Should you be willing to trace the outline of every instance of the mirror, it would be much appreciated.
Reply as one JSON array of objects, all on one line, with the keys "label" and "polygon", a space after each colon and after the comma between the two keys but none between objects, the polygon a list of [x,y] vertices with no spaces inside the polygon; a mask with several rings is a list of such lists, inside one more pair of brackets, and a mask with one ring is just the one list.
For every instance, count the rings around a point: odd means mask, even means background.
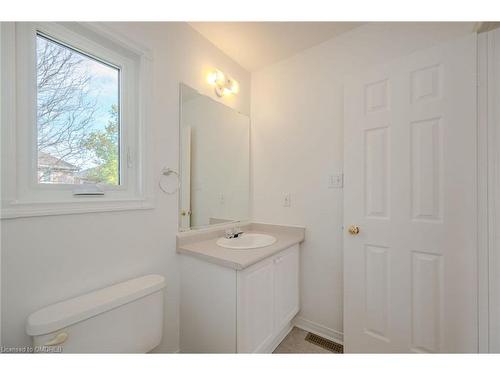
[{"label": "mirror", "polygon": [[180,84],[180,173],[181,179],[179,223],[180,230],[184,230],[249,219],[249,178],[250,118],[198,92],[185,84]]}]

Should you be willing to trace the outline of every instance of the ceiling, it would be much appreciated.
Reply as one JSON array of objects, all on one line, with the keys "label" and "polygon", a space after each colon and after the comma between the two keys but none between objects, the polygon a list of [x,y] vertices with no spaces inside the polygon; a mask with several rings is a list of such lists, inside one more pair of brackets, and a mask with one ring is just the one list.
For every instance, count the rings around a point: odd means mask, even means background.
[{"label": "ceiling", "polygon": [[191,26],[220,49],[243,67],[249,71],[255,71],[265,66],[290,57],[299,52],[363,24],[359,22],[190,22]]}]

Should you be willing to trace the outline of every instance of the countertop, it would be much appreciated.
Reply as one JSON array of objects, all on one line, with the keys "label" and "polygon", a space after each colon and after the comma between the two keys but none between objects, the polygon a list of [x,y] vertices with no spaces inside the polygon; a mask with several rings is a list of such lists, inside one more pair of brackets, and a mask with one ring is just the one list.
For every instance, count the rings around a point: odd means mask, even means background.
[{"label": "countertop", "polygon": [[240,226],[245,233],[259,233],[268,234],[276,237],[277,241],[273,244],[265,247],[253,249],[230,249],[222,247],[216,244],[217,239],[223,235],[226,226],[214,228],[213,230],[196,231],[184,232],[177,235],[177,252],[186,255],[194,256],[219,265],[237,270],[242,270],[262,260],[303,241],[305,237],[305,227],[279,225],[258,223],[249,223]]}]

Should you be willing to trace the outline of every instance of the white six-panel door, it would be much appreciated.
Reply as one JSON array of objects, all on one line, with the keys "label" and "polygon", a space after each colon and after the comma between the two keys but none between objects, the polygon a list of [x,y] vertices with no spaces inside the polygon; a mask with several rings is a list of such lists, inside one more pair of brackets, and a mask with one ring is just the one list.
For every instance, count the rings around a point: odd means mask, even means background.
[{"label": "white six-panel door", "polygon": [[[476,209],[476,38],[471,36],[419,52],[349,78],[345,87],[344,279],[345,284],[344,339],[346,352],[477,352]],[[351,234],[347,231],[351,225],[359,226],[359,234]]]}]

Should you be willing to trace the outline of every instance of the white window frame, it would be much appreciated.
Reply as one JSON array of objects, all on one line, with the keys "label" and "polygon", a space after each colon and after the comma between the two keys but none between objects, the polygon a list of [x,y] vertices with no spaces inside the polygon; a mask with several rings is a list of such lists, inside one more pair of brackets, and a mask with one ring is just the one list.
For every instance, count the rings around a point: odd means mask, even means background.
[{"label": "white window frame", "polygon": [[[129,41],[100,25],[76,23],[2,23],[1,63],[2,155],[2,218],[119,210],[152,208],[151,193],[147,185],[145,136],[146,107],[150,99],[150,69],[151,57],[148,50]],[[120,184],[115,186],[109,185],[98,185],[105,195],[74,196],[74,192],[83,185],[69,184],[40,184],[37,178],[37,125],[36,38],[38,32],[64,45],[120,68]]]}]

